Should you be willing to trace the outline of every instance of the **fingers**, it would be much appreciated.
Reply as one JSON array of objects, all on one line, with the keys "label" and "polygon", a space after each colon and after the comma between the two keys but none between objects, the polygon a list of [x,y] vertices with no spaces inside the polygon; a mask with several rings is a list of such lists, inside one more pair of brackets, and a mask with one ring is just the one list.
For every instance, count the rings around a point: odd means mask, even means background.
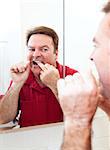
[{"label": "fingers", "polygon": [[81,85],[85,85],[83,84],[88,85],[92,85],[96,84],[96,81],[93,75],[92,76],[92,71],[90,68],[84,72],[79,72],[78,74],[78,72],[73,75],[74,76],[70,75],[66,76],[64,80],[65,84],[65,85],[70,84],[75,84],[80,86]]},{"label": "fingers", "polygon": [[84,83],[84,79],[82,78],[81,74],[77,72],[77,74],[76,72],[73,76],[69,75],[65,78],[65,80],[67,83],[71,82],[73,84],[79,85],[83,83]]},{"label": "fingers", "polygon": [[43,71],[47,69],[44,64],[38,61],[37,63],[38,65]]},{"label": "fingers", "polygon": [[65,84],[70,83],[73,81],[73,76],[71,75],[67,75],[69,76],[66,76],[64,80],[65,80]]},{"label": "fingers", "polygon": [[24,67],[20,65],[18,66],[19,65],[15,65],[13,66],[12,66],[10,70],[15,73],[19,73],[20,72],[21,73],[25,71],[25,67]]},{"label": "fingers", "polygon": [[[58,87],[58,91],[59,95],[60,95],[64,94],[64,90],[66,93],[65,89],[67,88],[67,90],[71,91],[71,90],[78,92],[79,90],[79,92],[83,91],[86,92],[88,91],[93,92],[94,90],[94,94],[97,88],[98,88],[96,84],[96,82],[94,78],[90,69],[86,72],[82,73],[83,72],[79,73],[75,73],[73,76],[69,75],[64,78],[66,79],[62,79],[58,80],[57,87]],[[73,89],[70,89],[71,88]]]},{"label": "fingers", "polygon": [[84,81],[85,87],[92,90],[92,89],[96,89],[98,86],[95,78],[92,73],[92,69],[91,68],[87,68],[89,69],[85,70],[85,72],[80,71],[81,76]]},{"label": "fingers", "polygon": [[64,92],[65,84],[65,80],[63,79],[59,79],[57,83],[58,93],[60,98],[60,94],[61,96]]},{"label": "fingers", "polygon": [[51,69],[55,67],[49,64],[44,64],[38,61],[37,63],[42,70],[45,71],[49,69]]},{"label": "fingers", "polygon": [[31,69],[30,65],[30,61],[28,60],[25,65],[26,70],[29,71],[30,71],[30,67]]},{"label": "fingers", "polygon": [[80,65],[78,71],[79,69],[79,72],[86,83],[94,84],[98,84],[96,85],[100,84],[96,81],[99,80],[98,73],[96,70],[96,68],[92,61],[88,60],[85,60],[85,63]]},{"label": "fingers", "polygon": [[30,70],[30,61],[28,61],[24,63],[25,62],[23,62],[12,66],[10,70],[15,73],[21,73],[27,71],[25,70]]},{"label": "fingers", "polygon": [[[68,88],[69,89],[70,86],[72,88],[74,84],[74,80],[72,75],[69,75],[65,77],[65,79],[59,79],[57,83],[58,90],[59,94],[64,95],[65,94],[65,92],[68,92],[64,90]],[[71,89],[70,89],[71,90]],[[65,91],[65,92],[64,92]]]}]

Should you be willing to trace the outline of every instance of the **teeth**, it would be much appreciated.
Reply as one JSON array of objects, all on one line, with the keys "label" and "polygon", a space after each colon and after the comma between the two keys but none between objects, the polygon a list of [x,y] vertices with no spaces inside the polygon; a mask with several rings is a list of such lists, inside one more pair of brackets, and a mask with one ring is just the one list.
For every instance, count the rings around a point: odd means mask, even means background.
[{"label": "teeth", "polygon": [[40,61],[36,60],[38,61],[34,61],[37,63],[42,62]]}]

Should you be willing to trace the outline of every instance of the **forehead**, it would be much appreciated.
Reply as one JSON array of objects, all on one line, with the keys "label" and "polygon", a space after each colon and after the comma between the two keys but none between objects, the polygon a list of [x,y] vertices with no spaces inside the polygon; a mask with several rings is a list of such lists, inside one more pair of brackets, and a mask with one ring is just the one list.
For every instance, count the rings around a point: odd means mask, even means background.
[{"label": "forehead", "polygon": [[108,45],[110,48],[110,14],[109,13],[105,15],[102,20],[100,24],[99,25],[98,29],[95,35],[95,41],[93,42],[98,41],[95,43],[99,43],[103,48],[105,48],[103,47],[108,48]]},{"label": "forehead", "polygon": [[28,45],[32,44],[31,45],[43,44],[41,45],[45,44],[43,45],[47,45],[51,44],[49,45],[53,44],[53,42],[52,37],[48,36],[49,35],[39,34],[33,34],[32,36],[31,34],[30,40],[29,38]]},{"label": "forehead", "polygon": [[109,13],[105,14],[105,15],[102,20],[99,26],[98,31],[100,34],[101,35],[106,36],[110,38],[110,13]]}]

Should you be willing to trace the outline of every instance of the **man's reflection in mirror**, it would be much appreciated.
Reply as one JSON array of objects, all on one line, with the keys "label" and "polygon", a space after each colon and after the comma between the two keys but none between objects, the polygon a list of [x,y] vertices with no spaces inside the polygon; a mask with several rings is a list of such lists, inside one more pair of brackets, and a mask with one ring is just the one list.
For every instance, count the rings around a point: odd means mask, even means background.
[{"label": "man's reflection in mirror", "polygon": [[[18,123],[21,127],[25,127],[29,126],[46,124],[53,123],[62,122],[63,120],[63,114],[57,98],[57,81],[59,78],[63,78],[63,65],[59,64],[58,59],[58,47],[59,39],[57,33],[52,29],[48,27],[42,26],[38,27],[36,27],[32,29],[27,32],[26,41],[27,48],[28,50],[27,57],[27,61],[16,64],[13,65],[10,70],[12,80],[9,87],[9,90],[8,90],[0,103],[0,123],[3,124],[15,120],[16,116],[18,119]],[[66,66],[65,67],[65,76],[69,75],[73,75],[77,71],[73,69]],[[17,112],[21,112],[20,114]]]}]

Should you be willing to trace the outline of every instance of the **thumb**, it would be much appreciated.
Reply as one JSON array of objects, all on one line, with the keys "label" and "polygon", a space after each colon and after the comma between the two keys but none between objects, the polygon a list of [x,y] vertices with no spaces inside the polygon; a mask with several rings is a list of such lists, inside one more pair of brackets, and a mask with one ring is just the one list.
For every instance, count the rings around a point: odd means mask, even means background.
[{"label": "thumb", "polygon": [[59,79],[57,82],[58,95],[60,97],[64,91],[65,85],[65,80],[63,79]]},{"label": "thumb", "polygon": [[94,79],[97,85],[99,85],[99,75],[96,67],[93,61],[87,60],[86,59],[85,63],[80,66],[79,69],[80,74],[82,75],[85,80],[87,79],[85,78]]},{"label": "thumb", "polygon": [[26,62],[25,66],[27,71],[30,71],[30,67],[31,69],[30,65],[30,61],[29,60],[27,61]]}]

